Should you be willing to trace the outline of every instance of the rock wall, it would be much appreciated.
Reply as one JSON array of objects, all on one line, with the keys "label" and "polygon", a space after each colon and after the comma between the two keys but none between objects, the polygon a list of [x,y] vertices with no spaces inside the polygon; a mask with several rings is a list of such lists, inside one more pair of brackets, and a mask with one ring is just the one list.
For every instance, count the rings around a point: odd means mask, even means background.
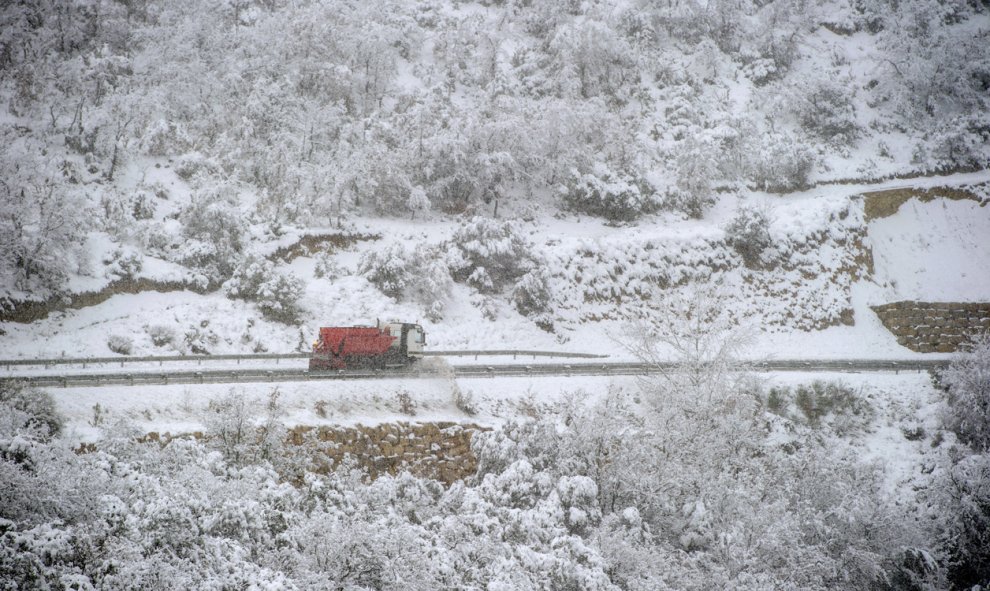
[{"label": "rock wall", "polygon": [[872,307],[886,328],[896,336],[899,344],[917,352],[956,352],[960,345],[968,341],[973,335],[990,332],[990,303],[939,303],[903,301]]},{"label": "rock wall", "polygon": [[366,469],[371,478],[406,470],[416,475],[434,479],[449,484],[475,474],[478,462],[471,451],[470,444],[473,434],[487,429],[479,426],[440,422],[436,423],[405,423],[401,422],[366,426],[359,425],[354,427],[324,426],[318,428],[301,426],[293,429],[290,434],[291,443],[313,447],[316,472],[328,472],[349,458],[359,467]]}]

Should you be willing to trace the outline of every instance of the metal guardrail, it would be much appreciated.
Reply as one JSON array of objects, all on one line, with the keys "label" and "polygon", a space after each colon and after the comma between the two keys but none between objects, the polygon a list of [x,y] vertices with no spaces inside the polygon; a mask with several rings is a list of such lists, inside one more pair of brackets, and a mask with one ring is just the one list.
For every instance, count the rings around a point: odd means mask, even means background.
[{"label": "metal guardrail", "polygon": [[[115,363],[123,364],[136,363],[150,363],[195,362],[199,363],[217,361],[260,361],[273,360],[277,363],[284,359],[309,359],[310,353],[265,353],[259,354],[180,355],[172,356],[128,356],[77,358],[64,357],[41,359],[8,359],[0,360],[0,365],[8,369],[13,366],[37,366],[50,367],[60,365],[78,365],[82,366]],[[587,353],[516,350],[456,350],[452,351],[426,351],[423,356],[434,357],[504,356],[521,357],[604,358],[608,356]]]},{"label": "metal guardrail", "polygon": [[[251,369],[194,371],[151,371],[29,376],[0,378],[0,381],[22,381],[38,386],[92,386],[166,384],[245,383],[355,379],[400,378],[437,378],[443,373],[414,366],[410,368],[383,370],[355,369],[311,372],[300,368],[274,369],[257,368]],[[559,376],[595,376],[646,375],[683,370],[683,366],[674,362],[651,364],[631,362],[608,362],[602,363],[465,365],[452,367],[456,377]],[[743,364],[738,369],[753,371],[893,372],[938,370],[948,365],[948,360],[780,360]]]}]

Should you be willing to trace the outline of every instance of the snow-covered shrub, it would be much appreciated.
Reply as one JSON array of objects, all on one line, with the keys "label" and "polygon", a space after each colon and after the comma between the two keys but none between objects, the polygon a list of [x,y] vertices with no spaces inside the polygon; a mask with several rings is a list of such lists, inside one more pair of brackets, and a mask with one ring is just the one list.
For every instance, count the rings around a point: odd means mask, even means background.
[{"label": "snow-covered shrub", "polygon": [[467,415],[472,416],[478,413],[479,408],[472,391],[468,390],[463,390],[454,382],[452,382],[452,392],[455,405],[458,409]]},{"label": "snow-covered shrub", "polygon": [[402,297],[406,288],[411,281],[412,276],[410,256],[408,252],[401,243],[394,242],[381,249],[364,253],[359,261],[358,272],[379,289],[385,295],[398,299]]},{"label": "snow-covered shrub", "polygon": [[215,164],[208,158],[199,152],[192,152],[183,155],[176,159],[174,166],[175,173],[181,178],[188,181],[195,175],[202,171],[208,171],[214,168]]},{"label": "snow-covered shrub", "polygon": [[183,353],[188,352],[196,354],[210,355],[210,348],[216,345],[220,342],[220,338],[214,331],[198,326],[192,326],[185,331],[180,349]]},{"label": "snow-covered shrub", "polygon": [[148,220],[154,217],[156,209],[155,196],[144,190],[140,190],[133,194],[130,201],[131,205],[131,214],[135,220]]},{"label": "snow-covered shrub", "polygon": [[172,327],[165,325],[158,324],[149,326],[145,329],[155,347],[161,347],[175,343],[176,331]]},{"label": "snow-covered shrub", "polygon": [[927,151],[926,158],[916,163],[921,164],[930,158],[933,170],[973,169],[984,168],[990,165],[990,116],[982,115],[973,118],[956,117],[944,122],[932,134],[931,149]]},{"label": "snow-covered shrub", "polygon": [[241,255],[245,226],[242,213],[239,209],[235,198],[228,188],[218,187],[193,196],[193,202],[181,212],[179,218],[183,225],[182,230],[185,240],[172,256],[179,262],[197,269],[203,274],[208,285],[215,286],[230,277],[237,266]]},{"label": "snow-covered shrub", "polygon": [[397,403],[399,412],[408,416],[415,416],[416,414],[417,404],[407,389],[399,389],[396,396]]},{"label": "snow-covered shrub", "polygon": [[772,239],[769,231],[770,221],[769,215],[762,209],[744,206],[739,208],[733,218],[725,229],[726,241],[742,258],[746,266],[752,269],[762,268],[768,265],[768,261],[764,260],[763,254],[772,246]]},{"label": "snow-covered shrub", "polygon": [[550,311],[553,297],[549,286],[550,274],[543,266],[532,269],[517,281],[512,293],[513,304],[518,312],[525,316],[531,316],[543,314]]},{"label": "snow-covered shrub", "polygon": [[453,280],[445,256],[440,248],[418,245],[412,255],[413,265],[416,270],[411,280],[410,297],[423,307],[426,317],[433,322],[441,320],[446,309],[446,305],[452,290]]},{"label": "snow-covered shrub", "polygon": [[82,244],[88,231],[95,223],[91,205],[82,193],[71,185],[59,184],[49,179],[62,177],[58,171],[27,161],[29,157],[8,144],[3,157],[0,187],[0,284],[31,293],[37,297],[45,297],[63,288],[70,274],[76,271],[81,260]]},{"label": "snow-covered shrub", "polygon": [[400,243],[392,243],[380,250],[367,252],[363,255],[359,264],[358,271],[385,294],[396,299],[415,302],[422,306],[427,317],[433,322],[442,319],[452,285],[451,273],[440,248],[423,244],[418,245],[411,253]]},{"label": "snow-covered shrub", "polygon": [[749,176],[756,186],[768,192],[783,193],[807,188],[815,162],[815,155],[797,139],[785,133],[770,133],[763,137],[761,143],[755,146],[756,153]]},{"label": "snow-covered shrub", "polygon": [[449,260],[449,267],[455,280],[467,283],[482,293],[497,293],[530,270],[532,263],[531,247],[522,235],[518,223],[508,220],[502,221],[476,216],[461,226],[453,236],[453,247]]},{"label": "snow-covered shrub", "polygon": [[938,550],[944,553],[943,564],[952,589],[979,589],[990,580],[990,454],[984,453],[970,455],[948,467],[921,496],[936,510],[935,517],[936,540]]},{"label": "snow-covered shrub", "polygon": [[143,266],[143,256],[140,251],[132,248],[117,247],[102,261],[106,266],[104,273],[106,277],[114,279],[123,279],[127,280],[132,279],[140,272]]},{"label": "snow-covered shrub", "polygon": [[607,165],[598,162],[591,172],[583,174],[574,169],[562,190],[562,201],[565,207],[573,211],[599,217],[613,221],[629,221],[656,209],[652,188],[644,181],[633,177],[625,173],[613,171]]},{"label": "snow-covered shrub", "polygon": [[64,423],[64,418],[57,412],[53,398],[48,392],[31,387],[19,382],[3,381],[0,385],[0,413],[12,417],[18,412],[19,424],[29,428],[41,428],[40,436],[45,440],[56,437],[61,433]]},{"label": "snow-covered shrub", "polygon": [[317,278],[325,278],[331,281],[338,279],[342,274],[342,270],[333,253],[326,251],[322,251],[316,255],[316,263],[314,267],[314,276]]},{"label": "snow-covered shrub", "polygon": [[297,321],[300,311],[298,303],[304,291],[304,282],[293,275],[280,272],[275,267],[274,263],[264,258],[248,257],[239,266],[228,281],[224,283],[224,288],[229,298],[255,302],[262,313],[267,317],[280,322],[291,323]]},{"label": "snow-covered shrub", "polygon": [[833,145],[849,145],[858,137],[860,130],[856,120],[854,104],[855,94],[853,84],[848,80],[842,80],[835,74],[818,76],[799,87],[791,106],[801,126],[812,135]]},{"label": "snow-covered shrub", "polygon": [[870,422],[875,415],[875,411],[868,401],[857,392],[845,384],[834,382],[815,381],[810,384],[802,384],[793,389],[786,387],[773,387],[765,395],[759,394],[767,410],[781,416],[812,427],[826,425],[839,435],[850,433]]},{"label": "snow-covered shrub", "polygon": [[235,466],[242,466],[257,460],[259,429],[256,421],[257,415],[256,401],[250,398],[244,393],[231,389],[227,394],[217,399],[210,400],[207,408],[208,412],[204,420],[206,431],[210,445],[222,452],[226,461]]},{"label": "snow-covered shrub", "polygon": [[717,177],[719,165],[717,155],[720,150],[710,141],[700,141],[692,137],[678,147],[676,162],[677,173],[675,203],[679,209],[693,219],[701,219],[705,213],[716,201],[713,185],[713,180]]},{"label": "snow-covered shrub", "polygon": [[107,343],[108,348],[115,353],[123,355],[130,355],[133,350],[133,341],[131,337],[124,335],[112,334],[108,336]]},{"label": "snow-covered shrub", "polygon": [[958,355],[939,377],[942,385],[946,390],[946,405],[943,414],[943,422],[946,427],[956,433],[960,440],[982,452],[990,452],[990,335],[982,335],[974,340],[966,351]]}]

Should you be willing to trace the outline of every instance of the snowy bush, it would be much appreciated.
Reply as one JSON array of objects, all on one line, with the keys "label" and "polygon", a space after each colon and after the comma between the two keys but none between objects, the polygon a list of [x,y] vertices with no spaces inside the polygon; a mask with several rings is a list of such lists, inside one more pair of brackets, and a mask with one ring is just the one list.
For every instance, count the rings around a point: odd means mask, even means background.
[{"label": "snowy bush", "polygon": [[815,155],[797,139],[785,133],[770,133],[765,136],[759,146],[755,146],[757,155],[753,161],[749,178],[761,189],[769,192],[784,193],[807,188],[809,184],[809,179],[815,163]]},{"label": "snowy bush", "polygon": [[214,163],[200,152],[193,152],[182,155],[176,160],[174,166],[175,173],[181,178],[188,181],[195,175],[203,171],[209,171],[215,167]]},{"label": "snowy bush", "polygon": [[172,256],[179,262],[192,267],[203,273],[208,284],[212,286],[218,285],[231,276],[239,262],[243,245],[245,226],[242,213],[229,187],[218,187],[195,195],[191,204],[181,211],[179,218],[183,225],[182,230],[185,239]]},{"label": "snowy bush", "polygon": [[917,165],[930,159],[934,170],[974,169],[984,168],[990,165],[990,116],[983,116],[970,118],[956,117],[941,123],[932,134],[931,149],[927,151],[926,157],[919,160]]},{"label": "snowy bush", "polygon": [[935,509],[934,521],[937,547],[944,555],[945,573],[953,589],[979,589],[990,580],[990,454],[984,453],[967,456],[945,468],[945,472],[938,477],[930,488],[922,493],[922,497]]},{"label": "snowy bush", "polygon": [[[713,185],[713,180],[717,178],[719,163],[716,156],[719,151],[711,141],[701,141],[692,136],[678,147],[676,161],[676,191],[674,201],[678,208],[693,219],[701,219],[705,213],[716,201]],[[692,129],[696,133],[700,130]]]},{"label": "snowy bush", "polygon": [[327,250],[319,252],[315,257],[316,261],[314,268],[314,276],[317,278],[325,278],[328,280],[333,281],[342,276],[343,272],[333,253]]},{"label": "snowy bush", "polygon": [[468,390],[462,390],[456,383],[452,381],[452,392],[455,405],[458,409],[467,415],[474,416],[479,411],[479,407],[472,391]]},{"label": "snowy bush", "polygon": [[87,231],[96,225],[91,205],[75,187],[57,184],[52,179],[61,176],[59,172],[28,162],[20,162],[26,155],[21,154],[12,146],[8,146],[4,155],[3,179],[0,183],[0,283],[42,297],[63,289],[70,274],[76,271],[82,259],[82,245]]},{"label": "snowy bush", "polygon": [[802,384],[793,389],[786,387],[772,387],[762,399],[767,409],[777,415],[814,427],[826,425],[838,435],[845,435],[863,427],[873,420],[875,411],[868,401],[853,389],[841,383],[833,382],[815,381],[810,384]]},{"label": "snowy bush", "polygon": [[521,229],[517,223],[509,220],[501,221],[476,216],[461,226],[453,235],[453,247],[449,262],[452,275],[455,280],[467,283],[482,293],[497,293],[529,271],[532,266],[531,247],[521,234]]},{"label": "snowy bush", "polygon": [[582,174],[573,169],[563,189],[562,201],[565,207],[573,211],[599,217],[613,221],[629,221],[656,209],[652,188],[645,182],[623,173],[614,171],[604,164],[597,162],[591,172]]},{"label": "snowy bush", "polygon": [[107,345],[110,350],[121,355],[131,355],[133,348],[133,340],[129,336],[116,334],[112,334],[108,336]]},{"label": "snowy bush", "polygon": [[384,294],[397,299],[401,298],[412,277],[409,260],[410,256],[402,244],[396,242],[390,244],[379,250],[369,251],[363,254],[358,265],[358,272],[371,282]]},{"label": "snowy bush", "polygon": [[964,442],[981,452],[990,452],[990,336],[984,335],[975,339],[966,351],[955,358],[947,369],[940,374],[940,382],[946,390],[946,406],[942,416],[945,427],[951,430]]},{"label": "snowy bush", "polygon": [[234,272],[232,277],[223,285],[228,296],[233,299],[240,299],[256,303],[260,311],[268,318],[286,323],[296,322],[300,314],[299,301],[304,292],[304,284],[302,280],[292,275],[279,272],[271,261],[261,258],[247,257]]},{"label": "snowy bush", "polygon": [[56,410],[54,401],[50,394],[22,383],[4,380],[0,384],[0,408],[3,414],[13,418],[15,413],[19,414],[19,423],[25,427],[41,429],[40,436],[46,440],[60,435],[64,424],[64,419]]},{"label": "snowy bush", "polygon": [[146,331],[155,347],[162,347],[167,345],[174,344],[176,335],[175,331],[171,326],[157,324],[146,327]]},{"label": "snowy bush", "polygon": [[130,248],[117,247],[102,261],[106,267],[104,272],[107,278],[116,279],[123,279],[127,280],[134,279],[141,270],[143,266],[143,255],[137,250]]},{"label": "snowy bush", "polygon": [[836,73],[805,82],[798,90],[793,100],[792,108],[802,127],[815,137],[834,145],[849,145],[858,137],[860,130],[856,120],[854,104],[855,92],[851,81],[841,79]]},{"label": "snowy bush", "polygon": [[366,252],[360,260],[358,271],[385,294],[398,300],[411,301],[421,305],[427,318],[433,321],[441,321],[452,286],[452,280],[450,270],[440,248],[422,244],[418,245],[411,253],[400,243],[392,243],[379,250]]},{"label": "snowy bush", "polygon": [[746,266],[752,269],[766,268],[771,261],[765,261],[763,254],[772,247],[773,243],[769,230],[770,222],[769,214],[762,209],[744,206],[737,209],[736,213],[725,229],[726,241],[742,258]]},{"label": "snowy bush", "polygon": [[512,301],[517,311],[524,316],[531,316],[543,314],[550,311],[553,297],[549,285],[550,277],[549,272],[542,266],[529,271],[518,280],[512,292]]}]

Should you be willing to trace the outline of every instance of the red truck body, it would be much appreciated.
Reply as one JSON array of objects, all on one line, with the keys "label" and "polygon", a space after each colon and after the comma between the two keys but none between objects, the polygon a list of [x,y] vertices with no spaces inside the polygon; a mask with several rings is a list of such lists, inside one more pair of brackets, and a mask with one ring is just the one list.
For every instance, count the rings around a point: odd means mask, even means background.
[{"label": "red truck body", "polygon": [[395,322],[374,326],[320,327],[318,339],[314,345],[309,364],[309,370],[322,370],[354,368],[382,368],[407,366],[422,357],[427,335],[419,324]]}]

